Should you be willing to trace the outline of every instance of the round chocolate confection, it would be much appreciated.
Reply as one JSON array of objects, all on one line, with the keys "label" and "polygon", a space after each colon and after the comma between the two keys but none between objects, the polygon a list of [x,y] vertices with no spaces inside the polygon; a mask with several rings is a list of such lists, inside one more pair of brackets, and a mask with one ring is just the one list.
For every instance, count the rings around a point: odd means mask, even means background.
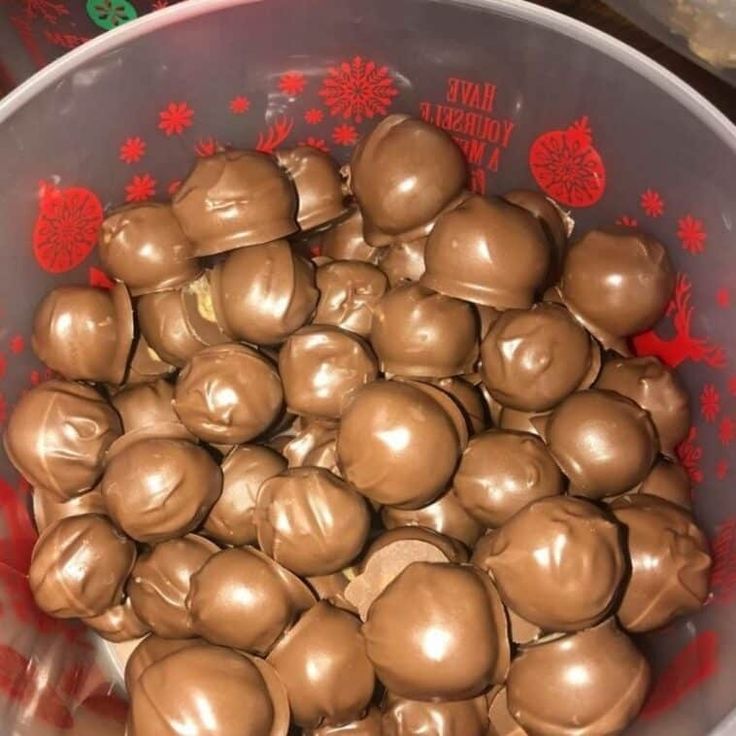
[{"label": "round chocolate confection", "polygon": [[560,291],[565,304],[586,327],[607,348],[620,348],[623,338],[640,333],[652,327],[664,314],[674,288],[675,273],[664,246],[652,237],[628,228],[621,227],[591,231],[569,247],[560,284]]},{"label": "round chocolate confection", "polygon": [[97,616],[123,601],[123,588],[135,561],[136,551],[134,543],[117,530],[104,516],[95,514],[64,518],[56,522],[42,533],[33,550],[29,573],[29,585],[39,609],[57,618],[77,618]]},{"label": "round chocolate confection", "polygon": [[235,343],[229,343],[203,349],[192,358],[177,379],[173,407],[183,424],[195,435],[206,442],[231,445],[247,442],[261,434],[278,419],[283,403],[282,384],[275,366],[265,357],[254,349]]},{"label": "round chocolate confection", "polygon": [[34,314],[31,341],[34,352],[45,365],[70,380],[81,380],[119,384],[123,382],[132,347],[134,332],[132,303],[126,287],[119,283],[110,290],[87,286],[64,286],[53,289],[41,300]]},{"label": "round chocolate confection", "polygon": [[563,476],[542,441],[529,433],[491,430],[473,437],[464,452],[453,480],[453,489],[459,502],[473,518],[486,527],[499,527],[529,503],[538,499],[563,493],[565,489]]},{"label": "round chocolate confection", "polygon": [[437,386],[448,394],[458,403],[466,418],[472,435],[481,431],[488,425],[488,412],[481,392],[475,385],[461,377],[448,377],[433,381]]},{"label": "round chocolate confection", "polygon": [[380,361],[381,370],[398,375],[422,377],[445,377],[470,372],[478,356],[478,317],[472,305],[434,292],[418,284],[406,284],[392,289],[380,301],[375,309],[370,337],[371,343]]},{"label": "round chocolate confection", "polygon": [[595,388],[614,391],[632,400],[648,412],[657,432],[661,453],[674,458],[676,446],[687,437],[691,422],[688,395],[676,373],[654,356],[645,357],[625,358],[614,357],[604,363],[600,375],[595,384]]},{"label": "round chocolate confection", "polygon": [[250,547],[227,549],[211,557],[192,578],[187,602],[195,632],[212,643],[244,650],[264,656],[279,638],[296,620],[300,613],[313,605],[316,599],[305,584],[264,554]]},{"label": "round chocolate confection", "polygon": [[687,472],[681,464],[662,458],[656,462],[652,469],[645,479],[629,493],[636,494],[645,494],[659,497],[671,502],[688,510],[692,510],[691,482]]},{"label": "round chocolate confection", "polygon": [[206,643],[201,639],[196,638],[182,639],[166,639],[153,634],[146,636],[135,648],[126,662],[124,675],[126,690],[130,696],[135,684],[145,670],[154,663],[175,652],[190,647],[200,646]]},{"label": "round chocolate confection", "polygon": [[385,275],[373,265],[355,260],[336,260],[319,266],[316,272],[316,284],[320,293],[318,305],[313,320],[314,324],[334,325],[366,337],[370,334],[375,308],[388,289],[388,283]]},{"label": "round chocolate confection", "polygon": [[101,490],[108,512],[115,522],[130,536],[140,542],[155,543],[184,535],[198,527],[221,493],[222,477],[219,467],[205,449],[185,440],[162,438],[137,439],[134,435],[131,441],[121,440],[110,457],[101,484]]},{"label": "round chocolate confection", "polygon": [[480,540],[472,560],[491,575],[505,604],[523,618],[547,631],[573,631],[593,625],[604,618],[616,600],[626,569],[626,561],[619,527],[605,512],[586,500],[561,496],[554,496],[536,501],[525,507],[503,525]]},{"label": "round chocolate confection", "polygon": [[297,197],[293,184],[272,156],[260,152],[231,150],[219,152],[212,156],[198,159],[193,169],[172,198],[173,211],[187,237],[193,242],[195,256],[211,255],[243,247],[266,243],[291,234],[299,230],[295,218],[297,210]]},{"label": "round chocolate confection", "polygon": [[492,397],[502,405],[518,410],[539,412],[551,409],[572,392],[590,386],[600,371],[600,350],[597,344],[563,306],[547,303],[539,303],[526,310],[509,310],[502,314],[490,329],[481,346],[481,373],[484,383]]},{"label": "round chocolate confection", "polygon": [[58,380],[50,380],[32,389],[21,397],[10,417],[3,438],[6,453],[15,468],[34,486],[54,495],[60,501],[65,501],[92,488],[102,473],[104,459],[109,447],[122,432],[119,416],[96,390],[84,385]]},{"label": "round chocolate confection", "polygon": [[298,622],[279,640],[267,659],[274,668],[286,687],[294,723],[305,728],[314,728],[326,725],[339,725],[360,717],[368,707],[374,691],[375,683],[374,669],[366,654],[366,646],[360,630],[360,621],[354,616],[321,600],[300,617]]},{"label": "round chocolate confection", "polygon": [[406,699],[387,692],[381,705],[382,715],[382,727],[381,736],[409,736],[415,734],[432,734],[432,736],[488,736],[489,730],[488,708],[485,696],[481,696],[468,700],[429,702]]},{"label": "round chocolate confection", "polygon": [[354,613],[358,613],[355,608],[345,597],[345,591],[348,585],[355,575],[355,569],[350,567],[332,574],[321,576],[310,576],[306,578],[306,581],[314,592],[319,600],[324,600],[339,608]]},{"label": "round chocolate confection", "polygon": [[124,388],[112,397],[111,403],[122,419],[123,429],[126,434],[137,432],[160,437],[178,437],[184,439],[194,439],[192,434],[183,425],[173,409],[174,386],[163,378],[153,382],[131,385]]},{"label": "round chocolate confection", "polygon": [[378,372],[377,360],[370,347],[362,338],[338,327],[309,325],[300,329],[287,338],[279,353],[278,364],[286,404],[289,410],[295,414],[334,420],[339,419],[346,402],[354,392],[364,385],[376,379]]},{"label": "round chocolate confection", "polygon": [[506,687],[501,687],[495,693],[487,695],[489,704],[488,715],[490,726],[489,736],[527,736],[527,732],[524,729],[512,716],[508,708]]},{"label": "round chocolate confection", "polygon": [[34,489],[32,499],[34,521],[39,534],[56,521],[63,518],[78,516],[91,513],[105,515],[106,511],[104,500],[98,487],[74,497],[66,501],[59,501],[56,496],[41,488]]},{"label": "round chocolate confection", "polygon": [[427,238],[422,237],[415,240],[397,242],[382,250],[379,255],[378,266],[385,274],[392,288],[407,282],[416,282],[420,280],[425,271],[425,254]]},{"label": "round chocolate confection", "polygon": [[124,206],[112,212],[103,222],[99,238],[99,253],[102,266],[112,277],[125,283],[133,296],[174,288],[195,279],[202,271],[200,263],[192,257],[192,245],[185,236],[169,205],[149,202]]},{"label": "round chocolate confection", "polygon": [[279,454],[267,447],[258,445],[242,445],[233,449],[223,460],[221,466],[223,477],[222,494],[211,509],[204,523],[203,533],[224,545],[239,546],[256,542],[257,535],[253,517],[258,493],[261,485],[264,481],[284,471],[287,466],[286,460]]},{"label": "round chocolate confection", "polygon": [[613,502],[610,507],[617,520],[626,528],[628,549],[631,562],[631,574],[626,585],[617,615],[622,627],[633,632],[645,632],[665,625],[678,616],[694,612],[701,608],[708,595],[711,562],[707,539],[687,511],[663,499],[643,494],[634,494],[622,497]]},{"label": "round chocolate confection", "polygon": [[214,269],[214,288],[215,308],[220,322],[227,333],[234,339],[244,340],[260,345],[279,345],[291,333],[308,322],[314,311],[319,297],[315,284],[314,268],[311,263],[294,252],[287,241],[280,240],[268,244],[242,249],[233,253]]},{"label": "round chocolate confection", "polygon": [[126,598],[123,602],[113,606],[98,616],[84,618],[83,623],[92,629],[103,638],[112,642],[124,642],[141,638],[150,632],[150,627],[139,618],[131,603],[130,598]]},{"label": "round chocolate confection", "polygon": [[645,658],[629,638],[619,629],[612,618],[593,628],[523,648],[512,663],[506,684],[508,708],[513,718],[532,734],[547,734],[551,736],[611,735],[620,733],[634,718],[643,704],[650,680],[650,669]]},{"label": "round chocolate confection", "polygon": [[549,413],[528,412],[515,410],[508,407],[503,407],[500,412],[497,421],[498,427],[504,430],[525,432],[537,436],[541,436],[538,427],[532,422],[536,421],[541,426]]},{"label": "round chocolate confection", "polygon": [[345,478],[356,486],[361,493],[377,503],[408,508],[419,508],[431,502],[446,489],[460,456],[460,440],[452,420],[439,403],[419,389],[409,384],[389,381],[376,381],[362,388],[346,407],[338,430],[337,445],[338,460]]},{"label": "round chocolate confection", "polygon": [[164,361],[148,344],[142,333],[137,337],[128,369],[126,382],[128,386],[135,384],[145,383],[169,376],[176,371],[176,366]]},{"label": "round chocolate confection", "polygon": [[262,483],[258,496],[254,516],[259,546],[267,554],[291,571],[302,576],[324,575],[339,571],[351,563],[358,555],[366,542],[370,527],[370,513],[364,498],[350,485],[323,468],[293,468]]},{"label": "round chocolate confection", "polygon": [[139,556],[128,583],[127,592],[135,611],[156,635],[168,638],[186,638],[194,635],[192,622],[185,603],[191,587],[191,579],[219,549],[213,542],[196,535],[189,535],[179,539],[171,539],[156,545],[149,551]]},{"label": "round chocolate confection", "polygon": [[462,195],[467,177],[467,165],[460,150],[445,132],[425,122],[402,115],[391,115],[384,119],[355,147],[350,166],[350,185],[364,217],[365,239],[371,246],[387,245],[394,239],[410,240],[425,234],[436,217]]},{"label": "round chocolate confection", "polygon": [[501,309],[530,307],[534,300],[535,291],[543,284],[550,266],[551,248],[538,221],[526,211],[499,198],[486,198],[475,195],[441,216],[429,237],[425,252],[426,270],[420,281],[423,285],[447,295]]},{"label": "round chocolate confection", "polygon": [[658,442],[655,429],[647,412],[632,401],[612,391],[590,390],[571,394],[544,421],[542,432],[550,452],[571,483],[571,493],[597,499],[625,492],[640,483],[648,474],[657,456]]},{"label": "round chocolate confection", "polygon": [[386,736],[382,728],[381,714],[377,707],[371,707],[366,715],[362,718],[337,726],[327,725],[314,729],[309,729],[304,731],[304,736]]},{"label": "round chocolate confection", "polygon": [[473,567],[446,563],[417,562],[406,568],[372,604],[363,628],[368,655],[379,678],[389,691],[406,698],[418,700],[457,700],[473,698],[486,690],[490,684],[503,682],[509,665],[510,649],[507,632],[507,621],[502,604],[489,578]]},{"label": "round chocolate confection", "polygon": [[337,425],[329,421],[311,420],[305,417],[306,422],[301,421],[295,435],[289,437],[282,450],[283,456],[287,459],[289,467],[298,467],[315,464],[307,460],[312,456],[321,455],[325,447],[335,442],[337,435]]},{"label": "round chocolate confection", "polygon": [[353,260],[376,264],[381,253],[380,248],[375,248],[367,244],[364,238],[364,227],[362,214],[358,208],[354,208],[349,217],[337,223],[319,236],[321,246],[320,249],[321,255],[334,260]]}]

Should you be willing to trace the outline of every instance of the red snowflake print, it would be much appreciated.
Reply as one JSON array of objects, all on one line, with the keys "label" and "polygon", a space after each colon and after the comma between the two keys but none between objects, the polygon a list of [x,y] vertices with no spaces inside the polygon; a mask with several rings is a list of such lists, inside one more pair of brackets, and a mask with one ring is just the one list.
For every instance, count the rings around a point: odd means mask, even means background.
[{"label": "red snowflake print", "polygon": [[0,380],[5,376],[7,369],[7,360],[4,354],[0,354]]},{"label": "red snowflake print", "polygon": [[716,476],[718,480],[723,480],[727,477],[729,468],[728,460],[724,459],[720,459],[716,465]]},{"label": "red snowflake print", "polygon": [[304,118],[307,123],[311,125],[315,125],[321,123],[324,117],[322,110],[315,108],[310,108],[304,113]]},{"label": "red snowflake print", "polygon": [[294,71],[283,73],[279,80],[279,90],[284,93],[292,97],[300,95],[304,90],[306,85],[306,81],[305,77],[302,73]]},{"label": "red snowflake print", "polygon": [[170,102],[166,109],[159,113],[159,121],[158,128],[164,131],[167,136],[183,134],[184,130],[192,125],[192,120],[194,113],[193,109],[185,102]]},{"label": "red snowflake print", "polygon": [[127,164],[131,164],[140,161],[144,155],[146,150],[146,142],[141,138],[137,136],[127,138],[121,146],[119,153],[119,158]]},{"label": "red snowflake print", "polygon": [[60,17],[65,16],[69,14],[69,10],[63,2],[53,2],[53,0],[21,0],[21,4],[23,5],[27,18],[32,19],[38,18],[54,25]]},{"label": "red snowflake print", "polygon": [[354,145],[357,140],[357,132],[354,126],[346,124],[342,124],[335,127],[332,134],[332,138],[334,142],[340,145],[347,146]]},{"label": "red snowflake print", "polygon": [[22,335],[16,334],[10,339],[9,343],[9,347],[12,353],[15,355],[22,353],[25,347],[25,341]]},{"label": "red snowflake print", "polygon": [[330,68],[319,93],[332,115],[354,120],[358,124],[365,118],[371,119],[378,115],[385,115],[393,100],[398,93],[387,66],[377,66],[375,62],[356,56],[350,61],[343,61],[338,67]]},{"label": "red snowflake print", "polygon": [[687,471],[693,485],[697,485],[703,481],[703,474],[700,465],[703,455],[703,451],[701,446],[696,444],[697,434],[697,428],[693,426],[690,429],[687,437],[676,449],[678,457],[683,466]]},{"label": "red snowflake print", "polygon": [[145,201],[153,197],[155,193],[156,180],[148,173],[141,175],[135,175],[129,184],[125,186],[126,196],[126,202],[136,202]]},{"label": "red snowflake print", "polygon": [[678,220],[678,225],[677,236],[681,243],[683,248],[693,254],[697,254],[702,253],[705,248],[705,243],[707,238],[707,234],[702,221],[689,214]]},{"label": "red snowflake print", "polygon": [[299,141],[298,146],[310,146],[317,149],[327,153],[329,149],[324,139],[320,139],[315,137],[309,136],[304,141]]},{"label": "red snowflake print", "polygon": [[713,422],[720,411],[720,395],[716,388],[713,384],[705,384],[699,398],[701,413],[707,422]]},{"label": "red snowflake print", "polygon": [[234,114],[245,114],[250,108],[251,103],[248,97],[243,95],[238,95],[231,99],[229,105],[230,111]]},{"label": "red snowflake print", "polygon": [[639,224],[637,219],[631,216],[625,214],[618,217],[615,222],[617,225],[627,227],[633,228],[637,228]]},{"label": "red snowflake print", "polygon": [[736,438],[736,422],[730,417],[725,417],[719,422],[718,433],[719,439],[722,445],[727,446]]},{"label": "red snowflake print", "polygon": [[640,197],[640,204],[643,211],[650,217],[657,218],[663,215],[664,209],[664,202],[659,192],[648,188]]},{"label": "red snowflake print", "polygon": [[212,137],[202,138],[197,141],[195,145],[195,152],[198,157],[207,157],[215,155],[218,151],[222,150],[222,147],[216,139]]},{"label": "red snowflake print", "polygon": [[716,302],[718,306],[724,309],[730,307],[730,293],[728,288],[724,287],[720,288],[716,291]]}]

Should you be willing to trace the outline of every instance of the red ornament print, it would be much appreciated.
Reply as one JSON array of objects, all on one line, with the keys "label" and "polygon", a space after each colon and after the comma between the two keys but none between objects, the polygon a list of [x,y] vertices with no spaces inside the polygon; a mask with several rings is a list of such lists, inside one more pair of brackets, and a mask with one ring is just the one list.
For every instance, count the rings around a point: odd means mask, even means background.
[{"label": "red ornament print", "polygon": [[195,152],[198,157],[207,157],[212,156],[223,148],[216,139],[212,137],[207,138],[202,138],[197,141],[195,145]]},{"label": "red ornament print", "polygon": [[304,118],[307,123],[311,125],[315,125],[320,123],[323,119],[324,115],[321,109],[315,108],[309,108],[305,113]]},{"label": "red ornament print", "polygon": [[720,459],[716,465],[716,476],[718,480],[723,480],[727,477],[729,468],[728,460],[724,459]]},{"label": "red ornament print", "polygon": [[304,91],[306,84],[306,80],[303,74],[299,72],[292,71],[282,74],[279,80],[279,90],[284,93],[290,96],[298,96]]},{"label": "red ornament print", "polygon": [[711,569],[710,587],[713,593],[714,600],[721,603],[728,603],[732,600],[736,591],[736,519],[729,518],[717,528],[715,536],[710,545],[713,558],[713,565]]},{"label": "red ornament print", "polygon": [[141,137],[128,137],[120,147],[119,156],[120,160],[127,164],[131,164],[140,161],[144,155],[146,150],[146,143]]},{"label": "red ornament print", "polygon": [[113,288],[114,282],[105,272],[95,267],[90,267],[88,271],[88,284],[95,287],[107,289]]},{"label": "red ornament print", "polygon": [[52,0],[20,0],[23,7],[27,18],[32,19],[40,19],[51,24],[55,24],[60,17],[65,16],[69,14],[69,10],[63,2],[55,2]]},{"label": "red ornament print", "polygon": [[10,339],[9,344],[10,349],[12,353],[16,355],[20,354],[24,350],[25,346],[25,341],[22,335],[16,334]]},{"label": "red ornament print", "polygon": [[659,192],[648,188],[640,197],[640,204],[645,214],[651,217],[656,218],[660,217],[664,211],[664,202]]},{"label": "red ornament print", "polygon": [[299,142],[298,146],[310,146],[325,152],[329,152],[329,148],[324,140],[315,137],[309,136],[304,140]]},{"label": "red ornament print", "polygon": [[707,422],[713,422],[720,411],[720,395],[716,388],[713,384],[705,384],[699,398],[701,413]]},{"label": "red ornament print", "polygon": [[727,446],[736,438],[736,422],[730,417],[725,417],[719,422],[718,433],[719,439],[722,445]]},{"label": "red ornament print", "polygon": [[678,220],[678,225],[677,236],[680,241],[683,248],[693,254],[698,254],[704,252],[707,235],[702,221],[689,214]]},{"label": "red ornament print", "polygon": [[677,447],[676,451],[679,459],[689,476],[694,486],[702,482],[704,477],[700,465],[703,455],[702,447],[694,442],[697,438],[697,428],[692,426],[689,431],[687,438]]},{"label": "red ornament print", "polygon": [[332,138],[334,142],[340,145],[347,146],[354,145],[359,137],[354,126],[346,124],[342,124],[335,127],[332,134]]},{"label": "red ornament print", "polygon": [[194,113],[193,109],[185,102],[170,102],[166,109],[159,113],[159,121],[158,128],[162,130],[167,136],[183,134],[184,130],[192,125],[192,120]]},{"label": "red ornament print", "polygon": [[268,153],[272,153],[279,145],[285,141],[293,128],[294,119],[283,117],[276,120],[274,124],[270,125],[266,133],[259,133],[256,150]]},{"label": "red ornament print", "polygon": [[246,113],[249,109],[251,104],[249,98],[243,95],[239,95],[230,100],[229,107],[230,111],[234,114],[242,114]]},{"label": "red ornament print", "polygon": [[135,175],[129,184],[125,186],[126,196],[126,202],[136,202],[145,201],[154,196],[156,182],[151,175],[146,173],[142,175]]},{"label": "red ornament print", "polygon": [[617,225],[626,227],[637,228],[639,223],[635,218],[625,214],[618,217],[615,222]]},{"label": "red ornament print", "polygon": [[40,189],[39,213],[35,223],[32,239],[34,256],[40,267],[51,273],[63,273],[76,267],[88,256],[97,241],[98,231],[103,219],[103,208],[97,196],[88,189],[77,187],[61,189],[50,184],[42,183]]}]

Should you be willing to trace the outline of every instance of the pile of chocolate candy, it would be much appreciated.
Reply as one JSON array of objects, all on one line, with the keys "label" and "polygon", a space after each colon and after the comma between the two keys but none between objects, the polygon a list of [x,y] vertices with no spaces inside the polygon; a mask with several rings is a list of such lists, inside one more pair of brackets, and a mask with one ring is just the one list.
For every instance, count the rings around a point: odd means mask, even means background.
[{"label": "pile of chocolate candy", "polygon": [[112,642],[140,639],[124,674],[131,701],[127,736],[281,736],[295,729],[314,736],[605,735],[619,733],[635,717],[647,694],[651,670],[629,634],[653,630],[699,608],[707,598],[710,561],[705,537],[691,517],[689,480],[673,454],[689,427],[688,397],[675,374],[655,358],[630,357],[626,339],[652,326],[666,309],[675,277],[662,244],[633,229],[598,229],[568,243],[573,223],[553,202],[530,190],[486,198],[466,192],[467,171],[461,153],[443,131],[398,114],[385,119],[360,143],[344,171],[321,151],[304,146],[274,155],[229,149],[199,160],[169,204],[131,204],[109,214],[101,230],[98,255],[117,284],[110,290],[66,285],[49,292],[36,311],[32,343],[37,354],[58,376],[20,398],[4,436],[8,456],[33,486],[39,536],[28,577],[37,604],[52,616],[80,619]]}]

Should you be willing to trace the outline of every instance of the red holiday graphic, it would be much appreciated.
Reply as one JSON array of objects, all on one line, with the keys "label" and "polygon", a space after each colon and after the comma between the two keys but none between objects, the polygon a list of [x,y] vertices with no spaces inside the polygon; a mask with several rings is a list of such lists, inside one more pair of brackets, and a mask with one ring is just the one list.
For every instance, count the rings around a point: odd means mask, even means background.
[{"label": "red holiday graphic", "polygon": [[623,214],[618,217],[615,221],[615,224],[625,227],[637,228],[639,223],[637,219],[629,215]]},{"label": "red holiday graphic", "polygon": [[707,235],[702,220],[697,219],[689,214],[677,221],[678,228],[677,236],[680,241],[683,248],[693,254],[699,254],[704,252]]},{"label": "red holiday graphic", "polygon": [[185,129],[191,126],[194,113],[193,109],[185,102],[171,102],[164,110],[159,113],[159,121],[158,128],[162,130],[167,136],[176,135],[181,135]]},{"label": "red holiday graphic", "polygon": [[707,422],[714,422],[720,410],[720,395],[715,386],[711,383],[704,386],[699,398],[701,414]]},{"label": "red holiday graphic", "polygon": [[138,202],[145,201],[153,197],[155,193],[156,180],[149,174],[148,173],[141,175],[135,175],[130,182],[125,188],[126,195],[125,202]]},{"label": "red holiday graphic", "polygon": [[267,153],[271,153],[283,143],[292,131],[294,124],[294,119],[286,117],[281,117],[276,120],[273,125],[270,125],[265,133],[259,133],[256,150]]},{"label": "red holiday graphic", "polygon": [[354,126],[346,124],[342,124],[335,127],[332,134],[332,140],[339,145],[346,146],[354,145],[357,141],[358,137],[358,133]]},{"label": "red holiday graphic", "polygon": [[120,160],[127,164],[135,163],[141,160],[145,153],[146,149],[146,142],[140,137],[136,136],[127,138],[120,147],[119,156]]},{"label": "red holiday graphic", "polygon": [[724,446],[730,445],[736,438],[736,421],[731,417],[724,417],[720,422],[718,428],[718,435],[720,443]]},{"label": "red holiday graphic", "polygon": [[304,116],[305,122],[311,125],[315,125],[321,123],[324,117],[322,110],[315,108],[310,108],[305,112]]},{"label": "red holiday graphic", "polygon": [[219,142],[212,136],[205,138],[200,138],[195,145],[195,154],[199,157],[207,157],[212,156],[219,151],[223,149]]},{"label": "red holiday graphic", "polygon": [[724,309],[730,307],[730,292],[727,287],[723,287],[716,290],[716,302],[718,306]]},{"label": "red holiday graphic", "polygon": [[53,31],[49,29],[43,29],[44,38],[51,44],[67,50],[70,50],[87,42],[92,37],[72,33],[57,31]]},{"label": "red holiday graphic", "polygon": [[95,267],[90,267],[88,271],[88,285],[100,288],[111,289],[114,285],[113,280],[103,271]]},{"label": "red holiday graphic", "polygon": [[716,476],[718,480],[723,480],[728,476],[729,464],[727,459],[723,458],[717,462],[716,467]]},{"label": "red holiday graphic", "polygon": [[9,346],[12,353],[16,355],[20,354],[24,350],[25,346],[25,340],[22,335],[16,334],[9,340]]},{"label": "red holiday graphic", "polygon": [[664,209],[664,202],[659,192],[648,188],[640,197],[640,204],[643,211],[650,217],[657,218],[663,215]]},{"label": "red holiday graphic", "polygon": [[280,91],[292,97],[300,95],[304,90],[306,85],[306,81],[305,77],[301,72],[291,71],[281,75],[278,87]]},{"label": "red holiday graphic", "polygon": [[327,153],[329,152],[329,148],[326,143],[324,139],[308,136],[305,140],[299,141],[298,146],[310,146]]},{"label": "red holiday graphic", "polygon": [[229,106],[230,111],[234,114],[245,114],[249,109],[251,104],[249,98],[243,95],[238,95],[231,99]]},{"label": "red holiday graphic", "polygon": [[701,467],[701,462],[703,458],[703,450],[701,446],[696,443],[697,435],[697,428],[692,425],[685,440],[679,444],[676,450],[679,459],[688,474],[693,485],[699,485],[703,480],[704,476]]},{"label": "red holiday graphic", "polygon": [[51,24],[55,24],[61,16],[69,15],[69,11],[64,2],[55,2],[52,0],[20,0],[20,3],[23,7],[26,17],[31,20],[37,18]]},{"label": "red holiday graphic", "polygon": [[728,603],[733,600],[736,589],[736,518],[730,518],[718,526],[715,536],[710,545],[713,559],[713,565],[711,569],[710,584],[714,601],[721,603]]}]

